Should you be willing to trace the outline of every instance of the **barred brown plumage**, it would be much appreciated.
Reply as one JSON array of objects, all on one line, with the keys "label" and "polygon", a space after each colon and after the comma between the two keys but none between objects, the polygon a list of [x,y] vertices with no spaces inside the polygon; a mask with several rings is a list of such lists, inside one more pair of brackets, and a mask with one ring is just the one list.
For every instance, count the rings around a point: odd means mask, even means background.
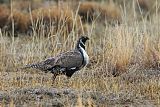
[{"label": "barred brown plumage", "polygon": [[75,72],[81,69],[86,65],[88,64],[89,60],[89,58],[85,50],[85,44],[86,42],[89,38],[85,36],[81,36],[77,42],[76,48],[73,50],[66,52],[60,54],[54,57],[49,58],[43,61],[36,63],[27,65],[23,68],[35,68],[41,70],[41,71],[50,72],[53,74],[53,79],[55,79],[57,75],[58,75],[62,74],[68,76],[66,77],[71,77]]},{"label": "barred brown plumage", "polygon": [[53,64],[55,60],[55,58],[51,57],[53,58],[49,58],[44,61],[32,64],[27,65],[23,68],[34,68],[44,71],[48,71],[46,70],[51,69]]}]

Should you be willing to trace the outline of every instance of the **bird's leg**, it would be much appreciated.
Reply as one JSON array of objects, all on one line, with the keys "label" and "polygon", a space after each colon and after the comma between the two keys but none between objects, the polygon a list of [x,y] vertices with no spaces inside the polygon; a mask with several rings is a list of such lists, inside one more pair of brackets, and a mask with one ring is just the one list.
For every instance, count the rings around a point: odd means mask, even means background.
[{"label": "bird's leg", "polygon": [[52,77],[52,85],[54,85],[55,81],[57,75],[55,74],[53,74]]}]

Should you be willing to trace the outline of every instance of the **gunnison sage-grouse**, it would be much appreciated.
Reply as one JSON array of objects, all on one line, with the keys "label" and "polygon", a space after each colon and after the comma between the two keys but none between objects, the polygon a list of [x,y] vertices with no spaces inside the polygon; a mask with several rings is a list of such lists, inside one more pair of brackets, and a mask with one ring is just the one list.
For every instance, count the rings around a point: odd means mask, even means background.
[{"label": "gunnison sage-grouse", "polygon": [[65,75],[70,78],[76,71],[80,70],[89,63],[89,57],[86,52],[85,49],[85,44],[87,40],[89,40],[90,39],[86,36],[82,36],[78,39],[75,49],[67,52],[62,53],[54,57],[52,57],[40,62],[26,65],[24,68],[33,68],[38,69],[47,73],[48,72],[52,73],[53,75],[53,81],[54,81],[57,75]]}]

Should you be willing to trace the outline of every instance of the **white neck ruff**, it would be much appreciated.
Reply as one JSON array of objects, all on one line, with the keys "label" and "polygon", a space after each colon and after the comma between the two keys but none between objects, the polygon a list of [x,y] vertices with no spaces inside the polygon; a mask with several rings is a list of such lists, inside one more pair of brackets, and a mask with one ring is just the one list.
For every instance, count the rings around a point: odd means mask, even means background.
[{"label": "white neck ruff", "polygon": [[83,50],[85,49],[81,47],[79,43],[79,45],[80,49],[83,55],[84,60],[84,64],[82,65],[86,66],[89,62],[89,57],[85,50]]}]

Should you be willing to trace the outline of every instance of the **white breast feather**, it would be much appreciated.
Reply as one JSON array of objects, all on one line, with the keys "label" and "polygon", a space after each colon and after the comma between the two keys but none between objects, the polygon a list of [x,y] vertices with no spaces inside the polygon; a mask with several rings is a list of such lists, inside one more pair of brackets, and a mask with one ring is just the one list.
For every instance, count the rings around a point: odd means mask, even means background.
[{"label": "white breast feather", "polygon": [[82,52],[84,57],[85,64],[87,65],[89,62],[89,57],[85,50],[81,47]]}]

